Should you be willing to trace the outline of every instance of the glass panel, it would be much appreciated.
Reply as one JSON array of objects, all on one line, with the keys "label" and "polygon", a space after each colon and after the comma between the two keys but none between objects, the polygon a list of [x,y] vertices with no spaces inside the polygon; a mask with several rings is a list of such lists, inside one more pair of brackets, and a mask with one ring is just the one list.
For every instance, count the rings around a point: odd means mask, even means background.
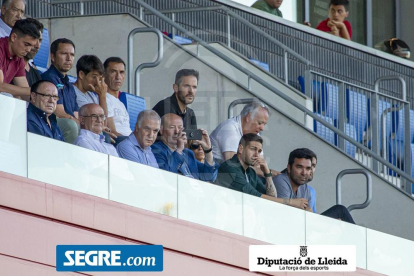
[{"label": "glass panel", "polygon": [[177,217],[177,175],[145,165],[115,157],[110,156],[110,192],[109,199],[136,207],[170,216]]},{"label": "glass panel", "polygon": [[196,180],[178,175],[178,187],[179,191],[178,196],[178,218],[222,230],[242,235],[242,194],[238,192],[209,183]]},{"label": "glass panel", "polygon": [[281,245],[305,245],[305,211],[304,211],[268,200],[246,194],[243,194],[243,222],[244,236],[271,243]]},{"label": "glass panel", "polygon": [[384,274],[393,275],[407,275],[412,274],[413,269],[412,264],[412,252],[414,252],[414,242],[409,240],[386,234],[369,229],[367,229],[367,269]]},{"label": "glass panel", "polygon": [[27,129],[26,114],[26,102],[2,95],[0,95],[0,157],[0,171],[2,171],[24,177],[27,177],[27,146],[26,133]]},{"label": "glass panel", "polygon": [[28,133],[28,178],[69,189],[88,194],[105,198],[108,198],[108,155],[97,152],[63,142],[41,136],[36,134]]},{"label": "glass panel", "polygon": [[356,253],[357,267],[366,269],[366,228],[320,215],[308,212],[306,212],[306,245],[356,245]]},{"label": "glass panel", "polygon": [[376,0],[372,2],[373,10],[372,15],[373,13],[373,41],[374,45],[388,39],[395,37],[395,2],[388,0]]}]

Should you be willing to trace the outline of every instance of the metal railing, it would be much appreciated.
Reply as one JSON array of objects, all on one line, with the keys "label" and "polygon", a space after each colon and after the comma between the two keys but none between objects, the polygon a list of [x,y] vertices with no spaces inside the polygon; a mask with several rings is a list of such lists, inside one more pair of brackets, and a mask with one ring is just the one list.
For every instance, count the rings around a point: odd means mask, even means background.
[{"label": "metal railing", "polygon": [[[382,167],[376,162],[372,162],[370,153],[352,145],[344,139],[336,136],[336,134],[318,123],[314,123],[314,131],[324,139],[340,148],[360,162],[382,175],[384,179],[399,187],[403,186],[406,191],[411,193],[411,182],[407,180],[401,181],[400,175],[391,168],[391,164],[406,172],[407,175],[411,175],[411,146],[413,130],[410,114],[414,114],[410,109],[410,103],[405,100],[406,95],[404,79],[399,80],[403,83],[401,94],[402,100],[334,78],[312,71],[306,71],[304,82],[305,93],[313,100],[314,113],[336,128],[348,134],[349,138],[363,145],[383,158]],[[393,77],[380,78],[377,84],[382,80],[396,79]]]},{"label": "metal railing", "polygon": [[[133,90],[135,95],[140,96],[140,73],[142,69],[146,68],[150,68],[158,66],[161,62],[163,58],[163,52],[164,54],[163,45],[163,36],[161,32],[157,29],[152,27],[146,28],[136,28],[132,30],[128,36],[128,90],[130,94]],[[135,71],[135,89],[132,88],[133,66],[134,62],[133,61],[133,38],[135,34],[140,33],[147,33],[151,32],[156,34],[158,38],[158,52],[157,59],[153,62],[149,62],[143,63],[138,66]]]},{"label": "metal railing", "polygon": [[341,204],[342,200],[342,190],[341,192],[342,184],[342,180],[343,176],[353,174],[361,174],[365,176],[366,180],[366,193],[367,193],[365,202],[361,204],[354,204],[347,207],[348,211],[350,212],[355,209],[363,209],[367,207],[371,203],[372,197],[372,179],[371,175],[367,170],[361,169],[348,169],[340,172],[337,177],[336,182],[336,204]]},{"label": "metal railing", "polygon": [[[165,14],[171,14],[172,21],[175,22],[175,15],[179,13],[188,13],[204,11],[216,11],[223,12],[226,16],[226,20],[227,24],[226,29],[227,46],[231,49],[231,36],[232,38],[231,29],[231,18],[233,18],[249,28],[262,36],[282,49],[283,49],[284,65],[284,75],[285,83],[288,84],[289,77],[288,58],[288,53],[299,60],[299,61],[308,66],[311,65],[311,62],[288,47],[256,26],[237,14],[233,12],[225,6],[212,6],[214,7],[191,8],[164,10],[158,12]],[[172,33],[172,38],[174,41],[176,30],[173,26]],[[148,12],[145,14],[153,14]]]}]

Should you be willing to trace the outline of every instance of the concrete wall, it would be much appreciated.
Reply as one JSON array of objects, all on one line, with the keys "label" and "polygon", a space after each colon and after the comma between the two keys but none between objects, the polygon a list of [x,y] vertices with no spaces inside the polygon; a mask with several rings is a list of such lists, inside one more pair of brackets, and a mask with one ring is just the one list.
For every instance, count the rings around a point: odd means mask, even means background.
[{"label": "concrete wall", "polygon": [[414,2],[410,0],[400,0],[400,9],[396,12],[399,14],[400,18],[399,22],[400,26],[400,37],[397,38],[399,38],[406,42],[411,49],[411,56],[410,60],[414,60],[414,53],[413,55],[414,47],[414,34],[412,31],[412,27],[414,23],[414,20],[412,16],[412,13],[414,9]]},{"label": "concrete wall", "polygon": [[[152,108],[158,101],[173,94],[172,86],[176,71],[183,68],[193,68],[201,71],[198,93],[192,107],[195,111],[199,127],[205,128],[210,132],[221,122],[227,119],[227,107],[233,100],[241,98],[250,98],[251,94],[189,53],[184,51],[180,47],[165,39],[164,44],[164,59],[159,67],[144,70],[141,77],[141,84],[142,96],[146,99],[148,108]],[[286,166],[289,152],[298,147],[309,147],[318,154],[318,166],[314,180],[311,184],[316,190],[318,195],[317,208],[320,213],[335,204],[335,180],[338,173],[344,169],[361,168],[359,164],[330,145],[320,139],[311,132],[274,110],[273,114],[263,134],[265,155],[271,168],[282,171]],[[96,54],[103,60],[110,56],[116,55],[126,59],[127,37],[131,29],[142,26],[137,20],[128,15],[111,15],[73,18],[50,19],[51,40],[61,37],[73,39],[77,47],[76,60],[83,54]],[[357,210],[352,213],[357,223],[364,226],[387,233],[414,240],[414,234],[411,230],[414,226],[414,221],[407,219],[412,217],[413,199],[403,194],[391,185],[374,176],[373,181],[373,200],[370,206],[363,210]],[[365,199],[365,193],[364,178],[356,176],[343,178],[342,202],[346,206],[357,203],[362,203]],[[152,35],[137,35],[134,48],[135,54],[134,62],[135,66],[140,62],[147,62],[155,59],[156,38]],[[241,111],[237,108],[235,114]]]}]

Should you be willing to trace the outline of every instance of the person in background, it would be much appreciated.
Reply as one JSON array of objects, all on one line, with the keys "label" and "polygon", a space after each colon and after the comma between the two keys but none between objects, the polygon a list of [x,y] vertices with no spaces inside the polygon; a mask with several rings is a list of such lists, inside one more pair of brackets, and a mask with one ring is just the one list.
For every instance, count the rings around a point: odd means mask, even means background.
[{"label": "person in background", "polygon": [[255,2],[251,7],[269,13],[283,18],[283,14],[282,13],[279,9],[283,2],[283,0],[259,0]]},{"label": "person in background", "polygon": [[349,21],[346,20],[349,14],[349,0],[331,0],[329,7],[329,17],[323,21],[319,23],[316,29],[326,32],[331,33],[331,34],[348,40],[352,40],[352,27]]},{"label": "person in background", "polygon": [[188,148],[192,150],[194,152],[195,156],[195,157],[200,163],[204,163],[205,161],[205,153],[201,145],[201,144],[194,140],[190,140]]},{"label": "person in background", "polygon": [[24,17],[26,2],[23,0],[3,0],[1,8],[0,27],[0,38],[10,36],[11,31],[17,21],[23,19]]},{"label": "person in background", "polygon": [[44,28],[43,24],[38,21],[37,20],[32,18],[29,18],[25,20],[29,20],[31,22],[36,26],[39,31],[40,35],[38,41],[31,50],[31,51],[27,53],[24,57],[26,77],[28,84],[30,87],[36,82],[40,80],[41,80],[41,75],[40,73],[33,62],[33,60],[38,52],[41,46],[43,37],[43,28]]}]

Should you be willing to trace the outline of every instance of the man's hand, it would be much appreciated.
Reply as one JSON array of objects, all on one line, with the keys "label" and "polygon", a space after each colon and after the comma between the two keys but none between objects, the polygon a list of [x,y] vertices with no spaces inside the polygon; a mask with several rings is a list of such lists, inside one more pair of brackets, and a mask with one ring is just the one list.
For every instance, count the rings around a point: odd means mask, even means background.
[{"label": "man's hand", "polygon": [[104,127],[103,130],[103,132],[107,133],[109,135],[111,143],[114,144],[115,144],[115,140],[117,137],[117,135],[113,134],[115,133],[112,133],[110,128],[108,127]]},{"label": "man's hand", "polygon": [[80,125],[80,121],[76,118],[72,116],[69,118],[74,121],[79,125]]},{"label": "man's hand", "polygon": [[272,169],[269,170],[273,173],[272,174],[273,177],[278,175],[281,174],[280,172]]},{"label": "man's hand", "polygon": [[178,134],[177,146],[177,150],[180,154],[182,153],[184,148],[187,144],[187,137],[185,132],[184,131],[180,131]]},{"label": "man's hand", "polygon": [[330,20],[328,22],[328,26],[332,28],[334,26],[339,30],[343,30],[341,29],[346,28],[345,24],[343,22]]},{"label": "man's hand", "polygon": [[256,160],[255,159],[252,165],[253,166],[258,166],[263,173],[266,174],[270,173],[270,169],[269,169],[267,164],[263,156],[258,156]]},{"label": "man's hand", "polygon": [[207,131],[203,129],[198,129],[202,131],[202,138],[201,140],[197,140],[198,143],[200,143],[204,151],[205,150],[209,150],[211,147],[211,142]]},{"label": "man's hand", "polygon": [[296,198],[294,199],[290,199],[289,203],[287,204],[289,205],[303,210],[307,209],[308,205],[308,200],[307,200],[303,198]]},{"label": "man's hand", "polygon": [[107,85],[104,80],[104,77],[100,78],[99,78],[96,86],[92,85],[93,84],[88,84],[89,89],[94,92],[101,96],[106,95],[107,91]]}]

